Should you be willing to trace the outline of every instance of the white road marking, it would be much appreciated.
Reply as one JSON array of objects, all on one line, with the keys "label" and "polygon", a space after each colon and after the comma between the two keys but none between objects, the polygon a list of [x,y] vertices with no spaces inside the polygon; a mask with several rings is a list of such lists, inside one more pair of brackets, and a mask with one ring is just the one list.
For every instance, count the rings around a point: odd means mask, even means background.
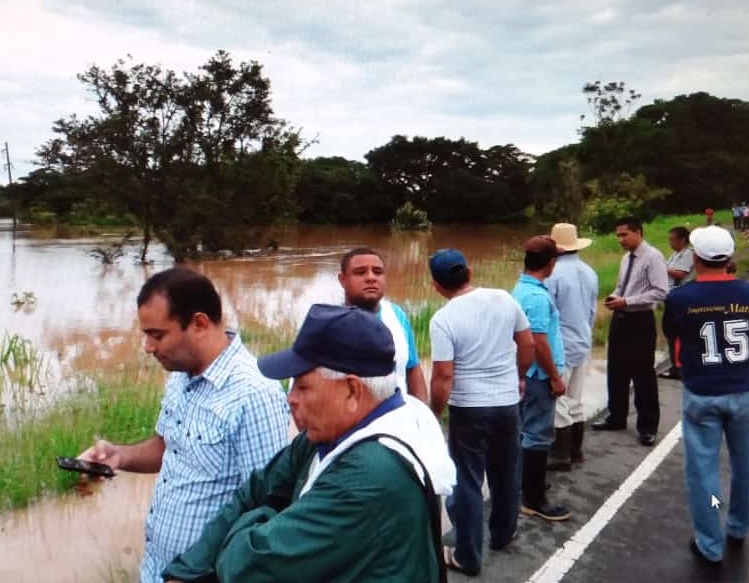
[{"label": "white road marking", "polygon": [[678,443],[681,437],[681,422],[678,422],[660,443],[656,447],[640,464],[621,485],[604,503],[585,525],[584,525],[529,578],[526,583],[558,583],[573,566],[599,534],[631,496],[662,462]]}]

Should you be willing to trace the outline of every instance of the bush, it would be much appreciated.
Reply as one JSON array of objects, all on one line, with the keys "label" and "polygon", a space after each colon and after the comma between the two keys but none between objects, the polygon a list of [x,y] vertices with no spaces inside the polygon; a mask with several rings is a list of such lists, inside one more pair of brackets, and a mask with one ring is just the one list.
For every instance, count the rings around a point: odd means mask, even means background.
[{"label": "bush", "polygon": [[33,223],[40,226],[51,226],[56,224],[58,219],[57,214],[54,212],[49,210],[43,206],[39,206],[37,207],[32,207],[29,211],[28,220]]},{"label": "bush", "polygon": [[648,222],[654,219],[656,215],[651,203],[664,198],[671,193],[668,189],[658,188],[652,188],[648,185],[644,176],[640,175],[633,177],[628,174],[624,173],[611,181],[593,180],[586,184],[592,195],[586,204],[581,219],[581,225],[599,233],[607,233],[614,230],[616,221],[625,216],[632,215],[637,217],[643,222]]},{"label": "bush", "polygon": [[581,220],[582,225],[591,229],[597,233],[607,233],[614,230],[616,221],[622,217],[630,215],[639,216],[641,208],[641,204],[637,201],[616,197],[618,198],[597,198],[590,200],[586,205]]},{"label": "bush", "polygon": [[419,210],[409,201],[398,208],[394,218],[391,223],[393,227],[399,230],[425,230],[431,228],[431,223],[428,219],[426,211]]}]

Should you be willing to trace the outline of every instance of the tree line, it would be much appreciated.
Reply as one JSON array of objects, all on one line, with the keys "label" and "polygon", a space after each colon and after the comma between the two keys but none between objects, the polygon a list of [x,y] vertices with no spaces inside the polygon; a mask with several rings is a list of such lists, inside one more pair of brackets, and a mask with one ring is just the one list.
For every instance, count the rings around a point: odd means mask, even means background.
[{"label": "tree line", "polygon": [[303,158],[309,144],[299,130],[273,113],[269,80],[257,61],[235,63],[229,54],[220,50],[194,73],[182,73],[122,58],[107,70],[95,65],[77,77],[98,105],[98,113],[81,119],[74,114],[53,123],[53,138],[37,149],[37,170],[0,192],[0,198],[17,204],[22,217],[38,222],[86,223],[95,222],[129,223],[143,231],[145,256],[150,239],[159,238],[177,259],[225,249],[240,250],[258,242],[268,226],[293,222],[320,224],[384,223],[411,209],[425,213],[430,222],[497,222],[524,219],[532,214],[552,220],[568,219],[604,231],[621,212],[650,213],[692,211],[729,205],[735,200],[749,198],[749,102],[696,93],[635,108],[640,96],[622,82],[588,83],[582,88],[593,116],[581,116],[580,140],[536,158],[510,143],[486,148],[466,139],[397,136],[366,154],[363,162],[337,157]]}]

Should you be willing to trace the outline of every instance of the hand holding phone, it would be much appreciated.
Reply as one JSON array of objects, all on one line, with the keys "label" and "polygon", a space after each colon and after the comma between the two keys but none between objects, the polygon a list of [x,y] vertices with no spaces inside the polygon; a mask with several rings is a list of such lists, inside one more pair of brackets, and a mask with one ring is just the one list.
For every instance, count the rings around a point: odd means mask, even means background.
[{"label": "hand holding phone", "polygon": [[60,469],[77,472],[93,476],[112,478],[115,474],[111,467],[105,464],[86,461],[75,458],[63,456],[58,456],[56,459],[57,464]]},{"label": "hand holding phone", "polygon": [[120,446],[111,443],[102,439],[97,439],[94,445],[90,447],[78,455],[77,459],[90,462],[106,464],[115,470],[119,468],[121,463]]}]

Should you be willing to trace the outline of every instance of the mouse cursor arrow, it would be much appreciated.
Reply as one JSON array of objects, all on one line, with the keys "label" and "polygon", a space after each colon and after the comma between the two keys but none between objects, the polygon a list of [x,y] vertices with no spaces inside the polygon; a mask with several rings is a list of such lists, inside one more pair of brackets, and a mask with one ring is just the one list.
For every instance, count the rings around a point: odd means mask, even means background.
[{"label": "mouse cursor arrow", "polygon": [[711,507],[718,509],[720,508],[721,502],[715,495],[711,495]]}]

